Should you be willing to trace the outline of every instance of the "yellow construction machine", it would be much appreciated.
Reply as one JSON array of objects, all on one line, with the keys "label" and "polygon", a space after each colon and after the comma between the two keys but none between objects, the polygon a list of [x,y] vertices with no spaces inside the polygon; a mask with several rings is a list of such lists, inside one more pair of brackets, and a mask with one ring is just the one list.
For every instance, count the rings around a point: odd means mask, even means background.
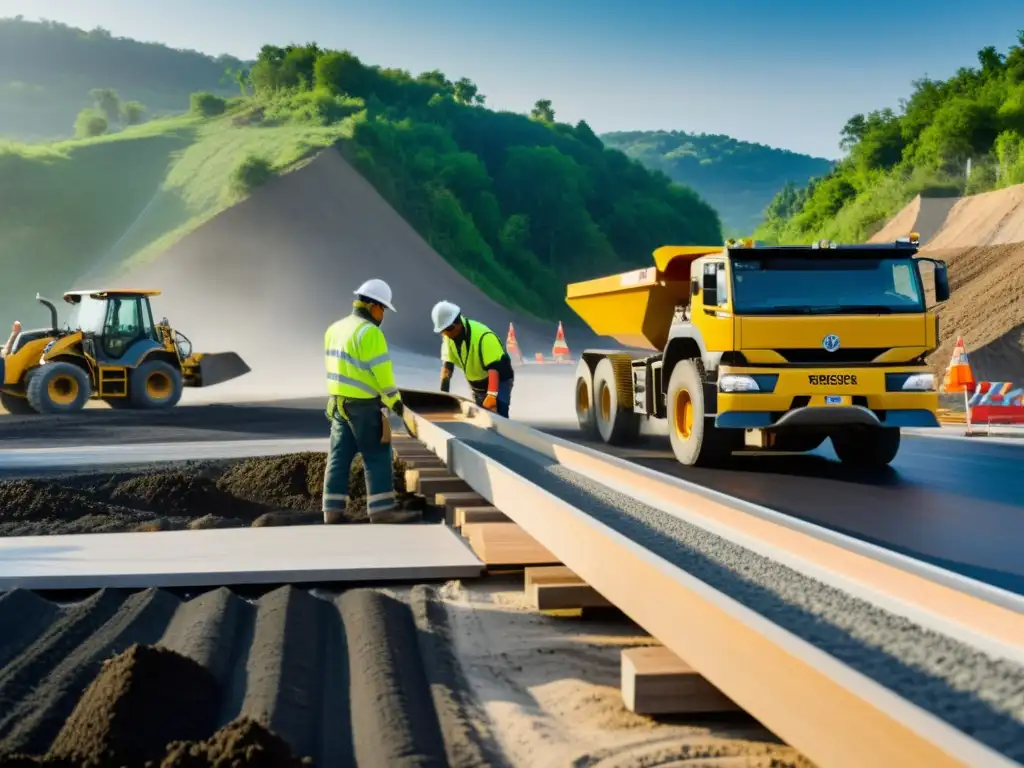
[{"label": "yellow construction machine", "polygon": [[204,354],[193,352],[190,340],[170,327],[166,319],[154,323],[150,298],[160,294],[159,290],[116,290],[70,291],[62,297],[77,310],[76,327],[60,328],[57,310],[53,302],[37,294],[36,300],[49,309],[51,321],[48,328],[21,331],[0,363],[0,404],[12,414],[65,414],[80,411],[90,399],[102,400],[116,409],[167,409],[176,406],[185,387],[208,387],[249,373],[249,366],[235,353]]},{"label": "yellow construction machine", "polygon": [[917,257],[918,239],[915,233],[894,243],[839,246],[824,240],[811,246],[757,246],[752,240],[720,246],[666,246],[654,251],[655,266],[567,286],[567,303],[599,335],[611,337],[632,350],[587,350],[582,353],[576,380],[576,412],[582,429],[610,444],[630,443],[639,433],[641,418],[666,418],[674,456],[686,466],[722,461],[738,450],[811,451],[829,439],[842,462],[865,466],[889,464],[899,449],[901,428],[938,427],[936,380],[925,359],[938,344],[938,318],[927,306],[923,266],[930,265],[937,303],[949,298],[948,272],[943,261]]}]

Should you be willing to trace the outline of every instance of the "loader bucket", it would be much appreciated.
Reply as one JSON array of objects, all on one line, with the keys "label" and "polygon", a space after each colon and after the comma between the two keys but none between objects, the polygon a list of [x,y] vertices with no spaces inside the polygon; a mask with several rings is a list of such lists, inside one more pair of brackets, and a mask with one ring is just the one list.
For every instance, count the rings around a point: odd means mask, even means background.
[{"label": "loader bucket", "polygon": [[204,354],[196,355],[199,364],[200,380],[199,387],[209,387],[236,378],[250,372],[251,368],[244,362],[238,354],[231,352],[222,353]]}]

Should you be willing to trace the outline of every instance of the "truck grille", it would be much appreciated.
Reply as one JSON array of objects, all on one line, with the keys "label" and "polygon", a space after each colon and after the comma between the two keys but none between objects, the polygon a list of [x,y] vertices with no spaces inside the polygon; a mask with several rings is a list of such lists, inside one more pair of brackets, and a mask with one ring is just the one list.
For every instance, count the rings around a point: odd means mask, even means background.
[{"label": "truck grille", "polygon": [[869,363],[888,350],[885,348],[841,348],[833,353],[820,348],[798,348],[796,349],[778,349],[774,350],[788,362],[796,364],[811,364],[815,365]]}]

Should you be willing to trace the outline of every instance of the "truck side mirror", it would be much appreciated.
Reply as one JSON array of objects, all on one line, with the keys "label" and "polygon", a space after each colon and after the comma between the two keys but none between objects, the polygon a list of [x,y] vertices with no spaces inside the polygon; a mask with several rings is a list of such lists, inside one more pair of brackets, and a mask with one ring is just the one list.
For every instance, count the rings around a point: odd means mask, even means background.
[{"label": "truck side mirror", "polygon": [[942,302],[948,300],[950,296],[950,290],[948,278],[947,265],[944,263],[936,262],[934,272],[935,288],[936,302]]},{"label": "truck side mirror", "polygon": [[691,296],[695,296],[699,295],[700,291],[700,282],[695,278],[691,280],[691,284],[690,288]]}]

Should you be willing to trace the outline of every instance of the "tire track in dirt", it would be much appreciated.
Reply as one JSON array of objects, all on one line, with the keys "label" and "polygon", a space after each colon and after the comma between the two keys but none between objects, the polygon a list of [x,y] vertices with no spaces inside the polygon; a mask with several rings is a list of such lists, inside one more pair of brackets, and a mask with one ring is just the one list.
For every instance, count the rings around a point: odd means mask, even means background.
[{"label": "tire track in dirt", "polygon": [[[158,588],[135,592],[107,589],[71,604],[56,603],[34,592],[16,590],[0,596],[0,756],[0,765],[79,765],[92,756],[119,765],[214,765],[212,757],[200,759],[194,755],[234,749],[239,759],[251,740],[282,738],[296,758],[308,758],[317,766],[468,766],[501,765],[500,754],[481,731],[450,647],[446,613],[433,587],[418,585],[406,591],[363,588],[326,595],[285,585],[250,601],[224,587],[188,598]],[[233,765],[288,765],[267,760],[266,751],[260,761]],[[169,678],[194,691],[168,690]],[[188,747],[166,745],[172,741],[192,742]],[[216,744],[198,745],[216,733]],[[194,757],[177,763],[190,748]],[[197,700],[194,690],[210,692]],[[47,755],[28,761],[23,755]]]}]

